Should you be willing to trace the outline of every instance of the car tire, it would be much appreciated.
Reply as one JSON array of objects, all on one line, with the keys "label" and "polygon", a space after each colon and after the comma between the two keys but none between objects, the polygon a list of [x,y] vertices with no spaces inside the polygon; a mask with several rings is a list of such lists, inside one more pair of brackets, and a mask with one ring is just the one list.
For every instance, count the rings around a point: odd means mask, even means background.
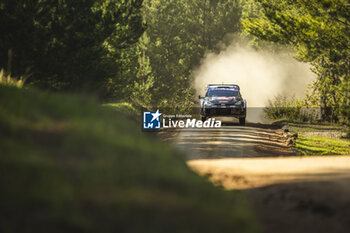
[{"label": "car tire", "polygon": [[246,118],[244,116],[243,118],[239,118],[239,121],[240,125],[245,125]]}]

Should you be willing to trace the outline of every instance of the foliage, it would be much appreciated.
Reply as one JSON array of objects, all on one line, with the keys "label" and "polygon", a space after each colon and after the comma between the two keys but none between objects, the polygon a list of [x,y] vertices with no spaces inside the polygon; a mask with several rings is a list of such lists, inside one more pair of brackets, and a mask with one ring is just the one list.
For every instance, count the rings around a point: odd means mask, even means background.
[{"label": "foliage", "polygon": [[24,79],[23,77],[17,78],[19,79],[12,77],[3,70],[5,69],[1,69],[0,72],[0,84],[3,85],[15,86],[20,88],[23,87]]},{"label": "foliage", "polygon": [[0,30],[2,34],[0,38],[0,67],[7,67],[7,72],[15,76],[31,74],[26,83],[50,90],[77,91],[86,90],[91,93],[102,92],[109,77],[115,74],[118,67],[114,60],[110,55],[109,50],[118,50],[127,47],[136,42],[144,30],[140,10],[142,6],[142,0],[127,0],[123,1],[115,0],[77,0],[73,1],[65,0],[5,0],[0,2],[0,11],[1,19]]},{"label": "foliage", "polygon": [[146,108],[150,106],[152,100],[152,96],[151,91],[154,84],[154,78],[152,74],[152,69],[150,63],[150,58],[146,55],[147,47],[149,44],[149,38],[146,33],[145,33],[140,40],[138,46],[136,50],[138,57],[138,67],[135,79],[132,88],[131,100],[134,105],[138,107]]},{"label": "foliage", "polygon": [[[82,0],[74,1],[42,0],[38,1],[30,0],[5,0],[0,5],[1,22],[0,29],[4,35],[0,38],[0,67],[7,67],[7,72],[15,76],[32,75],[26,80],[26,84],[50,90],[71,91],[85,91],[89,93],[97,93],[104,99],[111,98],[131,102],[136,107],[146,107],[170,105],[180,111],[188,110],[195,101],[192,85],[193,69],[199,65],[206,52],[219,52],[226,35],[240,31],[240,3],[235,0],[226,1],[222,0],[169,0],[127,0],[123,1],[115,0]],[[148,29],[144,33],[146,24]]]},{"label": "foliage", "polygon": [[154,79],[154,84],[152,90],[152,101],[151,105],[155,105],[167,107],[171,106],[175,109],[182,110],[188,109],[193,103],[194,99],[192,87],[193,69],[199,65],[200,61],[204,56],[205,52],[210,51],[220,51],[219,42],[221,42],[226,34],[239,31],[240,27],[240,8],[237,2],[232,0],[226,1],[220,0],[214,1],[180,0],[146,0],[144,3],[143,15],[148,27],[146,31],[150,41],[147,45],[146,55],[149,59]]},{"label": "foliage", "polygon": [[305,101],[294,98],[289,99],[288,97],[282,95],[274,96],[274,99],[268,101],[267,105],[264,109],[265,117],[272,120],[279,120],[284,119],[290,122],[317,122],[319,119],[319,108],[307,107],[305,105]]},{"label": "foliage", "polygon": [[140,118],[140,111],[134,107],[131,103],[125,102],[119,102],[115,103],[111,102],[112,103],[107,103],[103,104],[103,106],[108,107],[114,109],[120,113],[125,114],[123,115],[128,116],[129,119],[134,119],[136,120],[139,116]]},{"label": "foliage", "polygon": [[321,108],[321,112],[323,120],[337,122],[341,118],[345,121],[349,121],[349,114],[343,112],[350,102],[349,90],[350,48],[349,44],[350,36],[350,19],[349,0],[314,0],[310,1],[300,0],[295,1],[287,0],[280,0],[276,1],[268,0],[257,0],[255,4],[259,10],[259,14],[247,16],[243,23],[246,31],[250,34],[261,39],[291,45],[297,51],[299,59],[306,62],[310,62],[313,66],[313,71],[318,74],[318,78],[313,85],[314,91],[312,95],[313,101],[318,103]]},{"label": "foliage", "polygon": [[0,169],[1,173],[0,180],[1,189],[0,196],[0,232],[106,232],[122,232],[127,233],[146,232],[202,232],[206,233],[213,232],[256,232],[256,223],[246,205],[244,199],[236,192],[230,192],[221,190],[191,171],[177,152],[167,145],[158,142],[142,133],[140,127],[116,111],[101,106],[91,99],[84,97],[52,94],[27,88],[23,89],[0,86]]},{"label": "foliage", "polygon": [[128,48],[121,50],[119,60],[121,69],[117,76],[123,79],[110,79],[108,85],[110,96],[129,101],[136,107],[153,108],[151,107],[166,108],[171,112],[183,113],[189,111],[194,102],[194,91],[192,87],[193,70],[200,62],[207,51],[220,51],[219,43],[223,40],[226,34],[237,32],[240,28],[240,6],[234,1],[186,1],[146,0],[142,12],[147,29],[136,44]]}]

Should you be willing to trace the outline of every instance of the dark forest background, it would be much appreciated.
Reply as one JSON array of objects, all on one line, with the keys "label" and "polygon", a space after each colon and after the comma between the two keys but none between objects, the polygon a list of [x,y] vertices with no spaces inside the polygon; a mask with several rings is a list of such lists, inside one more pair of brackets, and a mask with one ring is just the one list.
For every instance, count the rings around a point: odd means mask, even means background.
[{"label": "dark forest background", "polygon": [[349,118],[350,22],[350,0],[277,0],[250,0],[246,1],[232,0],[81,0],[72,1],[64,0],[1,0],[0,5],[0,66],[4,74],[24,80],[25,85],[58,92],[82,92],[97,96],[104,101],[111,100],[130,103],[135,107],[156,106],[182,109],[191,107],[195,102],[195,92],[192,86],[193,72],[207,52],[219,52],[223,45],[230,45],[232,41],[228,35],[240,35],[235,40],[250,40],[256,49],[264,49],[265,43],[283,45],[294,49],[298,60],[311,63],[313,72],[317,73],[317,79],[312,85],[310,95],[305,97],[310,105],[321,107],[323,121],[337,122]]}]

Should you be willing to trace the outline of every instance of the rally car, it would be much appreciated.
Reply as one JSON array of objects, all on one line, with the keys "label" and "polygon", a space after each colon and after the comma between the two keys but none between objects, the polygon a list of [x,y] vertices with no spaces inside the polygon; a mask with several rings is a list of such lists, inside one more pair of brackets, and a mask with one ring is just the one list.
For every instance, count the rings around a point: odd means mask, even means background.
[{"label": "rally car", "polygon": [[240,87],[235,84],[209,84],[206,89],[206,93],[204,97],[199,96],[200,102],[200,114],[203,121],[210,117],[220,117],[218,116],[234,117],[239,119],[240,125],[245,125],[245,123],[247,108],[246,100],[243,99],[240,93]]}]

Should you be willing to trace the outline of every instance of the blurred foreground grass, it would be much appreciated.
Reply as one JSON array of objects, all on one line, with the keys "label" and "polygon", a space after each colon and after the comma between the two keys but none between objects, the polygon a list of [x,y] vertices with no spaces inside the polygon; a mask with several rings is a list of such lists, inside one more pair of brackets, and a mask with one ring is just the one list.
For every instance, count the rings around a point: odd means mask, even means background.
[{"label": "blurred foreground grass", "polygon": [[115,110],[102,107],[93,100],[75,96],[52,94],[30,89],[21,89],[0,85],[0,232],[27,232],[44,233],[67,232],[170,233],[194,233],[256,232],[257,225],[243,198],[238,193],[221,190],[189,170],[182,158],[169,147],[144,135],[136,124],[128,120]]}]

